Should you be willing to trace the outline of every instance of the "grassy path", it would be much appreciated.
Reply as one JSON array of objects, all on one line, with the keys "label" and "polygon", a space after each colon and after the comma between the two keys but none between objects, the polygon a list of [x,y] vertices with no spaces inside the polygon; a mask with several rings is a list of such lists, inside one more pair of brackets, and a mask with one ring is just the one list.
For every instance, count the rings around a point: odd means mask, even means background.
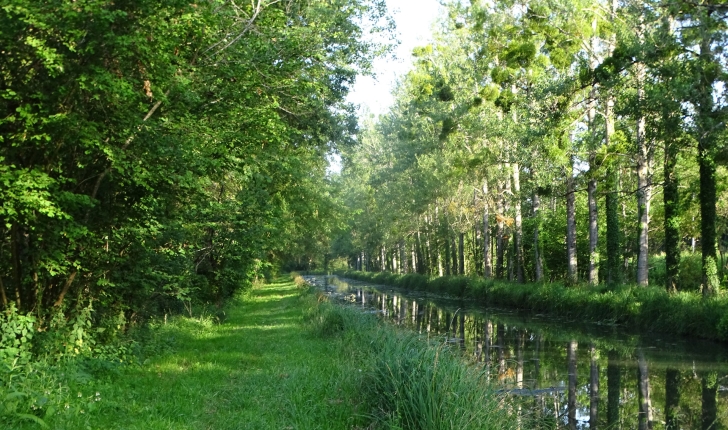
[{"label": "grassy path", "polygon": [[100,400],[82,414],[62,414],[49,423],[51,428],[80,429],[277,429],[342,429],[355,427],[356,404],[350,400],[356,390],[356,379],[351,373],[352,364],[339,343],[310,335],[301,322],[303,305],[297,287],[288,280],[279,279],[275,283],[257,287],[242,301],[228,307],[226,321],[222,324],[186,319],[176,321],[168,331],[175,339],[174,352],[157,357],[140,367],[125,369],[101,382],[97,380],[79,387],[79,394],[85,398],[100,393]]}]

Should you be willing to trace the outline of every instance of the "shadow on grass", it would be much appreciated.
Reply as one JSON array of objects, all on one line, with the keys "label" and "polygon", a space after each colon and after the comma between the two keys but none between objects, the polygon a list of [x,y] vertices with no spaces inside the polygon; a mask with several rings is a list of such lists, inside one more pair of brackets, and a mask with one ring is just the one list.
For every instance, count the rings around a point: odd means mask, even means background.
[{"label": "shadow on grass", "polygon": [[175,338],[176,349],[174,353],[154,358],[142,366],[125,368],[119,375],[112,375],[72,389],[82,394],[98,392],[101,399],[90,409],[78,414],[62,414],[50,422],[52,428],[62,429],[91,428],[158,429],[246,429],[319,428],[322,422],[340,429],[350,427],[353,405],[341,402],[340,397],[350,379],[340,364],[346,362],[327,341],[310,338],[301,323],[301,309],[295,286],[289,283],[281,282],[250,291],[249,298],[226,310],[229,316],[225,324],[215,325],[203,320],[186,319],[163,329]]}]

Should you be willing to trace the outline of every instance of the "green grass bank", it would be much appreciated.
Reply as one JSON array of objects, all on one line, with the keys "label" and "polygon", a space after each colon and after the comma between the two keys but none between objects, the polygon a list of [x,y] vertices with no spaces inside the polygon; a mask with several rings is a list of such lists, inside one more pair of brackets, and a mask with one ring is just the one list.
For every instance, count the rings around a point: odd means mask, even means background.
[{"label": "green grass bank", "polygon": [[558,283],[539,283],[521,284],[488,280],[473,277],[457,276],[430,277],[418,274],[399,275],[386,272],[379,273],[371,272],[346,271],[335,273],[342,277],[414,290],[474,299],[486,305],[521,309],[539,313],[547,313],[570,319],[622,325],[645,331],[663,332],[723,341],[728,341],[728,297],[723,291],[716,297],[705,299],[697,292],[668,293],[663,288],[622,285],[612,289],[602,285],[594,287],[583,285],[568,287]]},{"label": "green grass bank", "polygon": [[437,341],[429,342],[378,321],[374,316],[328,302],[325,297],[308,288],[300,279],[283,279],[256,287],[226,307],[224,322],[207,315],[172,318],[151,327],[146,347],[154,353],[140,363],[121,365],[96,358],[48,365],[38,361],[4,372],[0,392],[5,400],[0,415],[0,428],[29,429],[45,428],[64,429],[328,429],[509,429],[509,419],[503,396],[494,395],[478,368],[466,365],[456,353]]}]

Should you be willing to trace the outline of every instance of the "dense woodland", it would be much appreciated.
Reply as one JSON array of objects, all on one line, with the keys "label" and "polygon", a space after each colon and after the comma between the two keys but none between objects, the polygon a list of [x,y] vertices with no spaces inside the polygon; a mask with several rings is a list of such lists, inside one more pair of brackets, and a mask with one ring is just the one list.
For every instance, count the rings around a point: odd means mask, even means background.
[{"label": "dense woodland", "polygon": [[[392,25],[382,0],[234,1],[18,1],[4,2],[0,16],[2,118],[0,122],[0,306],[3,310],[3,354],[15,357],[29,343],[28,327],[38,334],[34,349],[76,355],[114,339],[129,323],[203,303],[218,305],[255,280],[283,268],[325,266],[341,256],[358,270],[438,275],[459,274],[511,280],[618,285],[624,283],[664,285],[668,290],[698,290],[711,297],[725,284],[728,234],[726,60],[727,4],[688,1],[600,2],[555,0],[518,2],[446,2],[431,44],[415,49],[413,69],[400,80],[391,109],[384,116],[360,118],[344,98],[358,74],[372,72],[372,59],[386,52]],[[326,173],[330,154],[341,154],[343,171]]]},{"label": "dense woodland", "polygon": [[344,169],[336,180],[349,213],[349,228],[333,240],[333,253],[346,257],[350,269],[433,275],[465,274],[517,281],[557,281],[566,283],[659,285],[671,290],[702,290],[703,296],[713,296],[726,282],[726,250],[728,246],[727,134],[726,45],[728,5],[721,2],[548,0],[475,2],[450,1],[433,35],[433,43],[414,50],[414,65],[395,91],[395,103],[385,115],[366,119],[358,145],[343,150]]},{"label": "dense woodland", "polygon": [[371,70],[371,60],[387,46],[371,42],[373,33],[388,37],[390,25],[382,2],[365,0],[250,1],[206,0],[201,1],[5,0],[0,11],[0,142],[0,307],[4,310],[2,352],[13,356],[35,331],[51,341],[37,351],[76,354],[93,347],[92,338],[104,343],[129,324],[152,315],[178,311],[192,302],[218,304],[299,253],[313,239],[325,237],[332,205],[325,173],[327,154],[352,143],[357,120],[344,98],[357,75]]}]

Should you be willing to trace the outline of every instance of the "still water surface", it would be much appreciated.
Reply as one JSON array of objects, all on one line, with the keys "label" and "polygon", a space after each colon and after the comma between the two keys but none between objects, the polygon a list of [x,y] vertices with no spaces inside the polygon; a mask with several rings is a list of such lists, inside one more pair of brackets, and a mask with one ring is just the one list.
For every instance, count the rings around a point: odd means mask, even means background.
[{"label": "still water surface", "polygon": [[548,427],[577,429],[728,429],[728,346],[712,342],[654,334],[631,333],[620,327],[599,325],[485,307],[475,302],[417,293],[335,277],[309,276],[308,280],[333,297],[376,312],[388,321],[458,347],[468,359],[485,370],[488,376],[501,390],[514,396],[520,409]]}]

